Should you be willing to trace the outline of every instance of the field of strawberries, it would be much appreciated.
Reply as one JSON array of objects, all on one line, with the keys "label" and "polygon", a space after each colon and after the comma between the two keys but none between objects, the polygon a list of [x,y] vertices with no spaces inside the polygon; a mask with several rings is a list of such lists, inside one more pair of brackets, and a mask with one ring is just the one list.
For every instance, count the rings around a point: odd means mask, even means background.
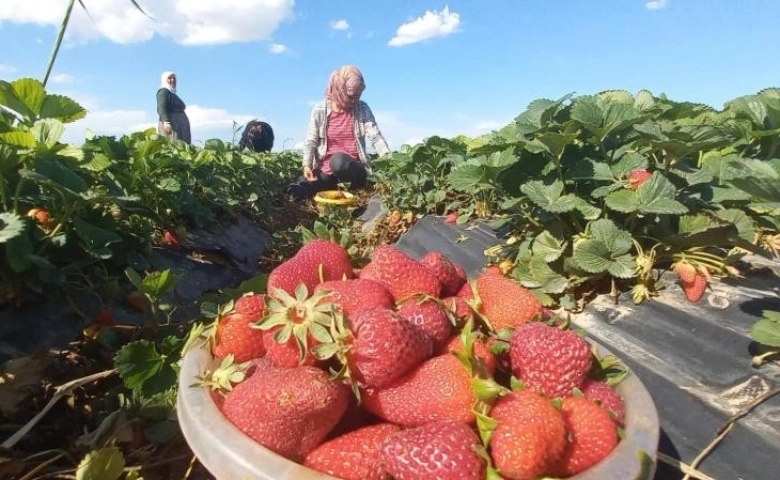
[{"label": "field of strawberries", "polygon": [[[225,468],[248,469],[255,478],[429,479],[653,478],[656,445],[643,450],[631,442],[639,433],[657,439],[657,419],[640,429],[631,420],[654,409],[631,402],[625,382],[641,383],[618,357],[602,350],[569,321],[597,298],[628,296],[635,305],[650,302],[680,287],[689,302],[697,303],[722,280],[740,282],[748,256],[775,260],[780,254],[780,89],[770,89],[733,99],[721,110],[642,92],[613,91],[533,101],[512,123],[482,138],[430,138],[375,160],[373,183],[353,206],[318,212],[313,204],[290,202],[282,189],[299,171],[300,153],[253,154],[215,138],[201,147],[166,140],[150,130],[116,138],[89,134],[80,147],[61,142],[65,126],[87,114],[75,100],[47,92],[45,83],[27,78],[0,82],[0,296],[5,322],[35,322],[34,306],[53,301],[63,326],[78,326],[68,347],[15,352],[0,368],[0,478],[209,479]],[[185,306],[174,293],[187,278],[175,268],[158,268],[162,259],[191,260],[231,268],[222,250],[197,247],[191,238],[244,221],[262,226],[272,239],[243,281],[210,289]],[[395,245],[422,220],[431,217],[464,230],[455,247],[469,250],[468,229],[490,224],[497,241],[480,252],[480,268],[469,270],[432,244],[419,259]],[[754,364],[775,361],[780,350],[780,313],[766,310],[750,332],[760,349]],[[371,200],[381,207],[369,224],[360,216]],[[195,408],[189,401],[200,393],[208,400]],[[193,436],[198,429],[226,434]],[[686,475],[698,475],[692,466],[683,466]],[[240,457],[247,449],[260,457]]]}]

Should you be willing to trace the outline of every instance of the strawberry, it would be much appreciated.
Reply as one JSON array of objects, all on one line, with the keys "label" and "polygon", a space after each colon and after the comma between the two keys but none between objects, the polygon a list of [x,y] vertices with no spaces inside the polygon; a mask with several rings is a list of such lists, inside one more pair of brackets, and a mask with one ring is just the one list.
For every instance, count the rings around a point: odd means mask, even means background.
[{"label": "strawberry", "polygon": [[636,190],[642,184],[652,177],[652,173],[645,169],[639,169],[633,171],[628,174],[628,188],[632,190]]},{"label": "strawberry", "polygon": [[398,310],[398,314],[407,321],[422,331],[431,341],[434,350],[440,349],[451,337],[453,326],[448,317],[445,311],[436,300],[430,299],[424,299],[420,301],[408,301],[402,304]]},{"label": "strawberry", "polygon": [[441,296],[454,296],[466,280],[456,268],[454,263],[444,254],[438,251],[433,250],[428,252],[420,259],[420,263],[427,267],[438,279],[442,285],[441,290]]},{"label": "strawberry", "polygon": [[697,272],[692,282],[682,282],[681,284],[686,297],[691,303],[698,303],[703,297],[708,284],[707,279],[701,274]]},{"label": "strawberry", "polygon": [[497,332],[504,328],[513,328],[532,320],[542,312],[542,306],[538,299],[527,289],[511,279],[502,275],[483,273],[476,280],[476,294],[480,299],[479,311],[490,323],[493,329]]},{"label": "strawberry", "polygon": [[363,308],[372,307],[384,307],[390,309],[394,307],[394,302],[392,297],[385,287],[380,283],[366,278],[355,278],[343,280],[334,280],[323,282],[315,287],[315,293],[327,291],[328,295],[323,300],[340,307],[347,318],[351,317]]},{"label": "strawberry", "polygon": [[320,283],[318,268],[302,257],[293,256],[276,266],[269,274],[267,282],[267,292],[270,297],[278,297],[277,290],[281,290],[290,295],[294,295],[296,289],[300,284],[304,284],[308,291],[313,291],[317,284]]},{"label": "strawberry", "polygon": [[272,368],[264,371],[262,375],[253,375],[237,385],[226,396],[222,406],[223,413],[240,431],[267,448],[293,461],[300,462],[319,445],[345,412],[350,394],[349,389],[345,384],[331,380],[326,372],[318,368],[307,366],[300,366],[288,369]]},{"label": "strawberry", "polygon": [[365,408],[379,417],[393,423],[405,426],[417,426],[437,421],[454,420],[470,424],[475,423],[475,415],[472,408],[477,401],[472,385],[472,376],[455,355],[447,353],[430,358],[408,373],[382,388],[366,389],[362,396]]},{"label": "strawberry", "polygon": [[572,476],[584,471],[604,459],[616,446],[618,442],[617,428],[609,413],[585,397],[572,397],[563,398],[561,410],[569,440],[561,457],[552,468],[550,472],[563,477]]},{"label": "strawberry", "polygon": [[455,296],[468,300],[474,300],[474,294],[473,289],[471,283],[465,282],[458,291]]},{"label": "strawberry", "polygon": [[614,388],[603,382],[600,382],[587,377],[579,388],[585,398],[592,401],[609,412],[612,417],[619,426],[623,426],[625,419],[625,408],[624,401]]},{"label": "strawberry", "polygon": [[258,321],[263,317],[266,306],[266,299],[265,295],[259,294],[249,294],[243,296],[236,300],[234,308],[237,313],[250,319],[250,321]]},{"label": "strawberry", "polygon": [[105,326],[109,326],[113,325],[113,310],[110,308],[103,308],[97,312],[94,318],[94,323],[98,325]]},{"label": "strawberry", "polygon": [[566,434],[563,416],[547,398],[530,390],[519,390],[510,393],[498,399],[490,412],[490,417],[497,422],[489,443],[490,454],[495,466],[503,478],[515,480],[533,480],[547,472],[562,457],[566,444]]},{"label": "strawberry", "polygon": [[574,332],[538,322],[532,322],[518,326],[513,333],[510,342],[510,357],[513,374],[529,388],[544,394],[551,398],[569,396],[573,389],[581,385],[592,364],[591,344]]},{"label": "strawberry", "polygon": [[235,363],[242,363],[265,355],[266,351],[263,339],[263,332],[250,327],[253,322],[253,318],[232,311],[218,319],[215,335],[215,340],[213,348],[213,355],[221,359],[233,354]]},{"label": "strawberry", "polygon": [[[309,241],[302,246],[294,257],[299,257],[304,260],[305,264],[313,266],[318,272],[318,277],[320,281],[333,280],[340,280],[346,278],[354,278],[350,256],[344,247],[339,244],[319,238],[316,238]],[[320,278],[319,271],[321,265],[322,273]]]},{"label": "strawberry", "polygon": [[451,480],[484,480],[486,472],[486,461],[476,452],[481,445],[480,439],[470,426],[462,422],[454,421],[433,422],[422,426],[393,433],[387,437],[381,447],[382,463],[395,480],[413,480],[428,479]]},{"label": "strawberry", "polygon": [[458,214],[456,212],[452,212],[447,214],[444,216],[444,223],[452,225],[457,223],[458,218]]},{"label": "strawberry", "polygon": [[429,295],[435,297],[439,297],[441,290],[441,283],[425,266],[396,247],[389,245],[381,245],[376,247],[370,265],[361,271],[361,278],[371,278],[383,284],[397,303],[413,295]]},{"label": "strawberry", "polygon": [[432,354],[432,342],[423,331],[408,322],[393,310],[381,307],[373,307],[360,310],[350,322],[351,330],[353,336],[351,348],[346,351],[347,362],[356,379],[369,387],[382,387],[416,367]]},{"label": "strawberry", "polygon": [[687,261],[683,259],[678,261],[673,264],[673,269],[678,276],[681,283],[692,283],[697,273],[696,267]]},{"label": "strawberry", "polygon": [[43,227],[44,229],[48,229],[53,228],[55,222],[51,218],[50,214],[46,209],[40,208],[32,208],[27,212],[27,216]]},{"label": "strawberry", "polygon": [[388,423],[381,423],[361,428],[337,437],[322,444],[309,453],[304,460],[304,465],[315,470],[346,480],[387,480],[389,476],[381,462],[381,453],[380,448],[385,439],[393,433],[400,431],[401,427]]},{"label": "strawberry", "polygon": [[174,249],[180,248],[180,242],[178,237],[174,231],[170,230],[163,230],[162,244],[168,246]]}]

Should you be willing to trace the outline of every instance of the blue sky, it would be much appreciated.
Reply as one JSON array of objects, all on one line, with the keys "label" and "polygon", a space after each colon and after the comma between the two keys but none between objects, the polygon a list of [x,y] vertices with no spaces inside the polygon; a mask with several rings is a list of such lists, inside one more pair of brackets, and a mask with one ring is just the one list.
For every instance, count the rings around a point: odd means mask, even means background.
[{"label": "blue sky", "polygon": [[[276,150],[298,146],[305,133],[312,103],[321,98],[330,71],[344,64],[355,64],[363,71],[367,85],[363,98],[372,108],[392,150],[431,135],[479,135],[508,123],[535,98],[557,98],[567,93],[590,94],[608,89],[647,90],[676,100],[702,102],[719,108],[731,98],[780,84],[780,66],[775,57],[780,1],[774,0],[558,0],[467,0],[450,2],[374,0],[137,0],[155,20],[142,16],[127,0],[83,0],[92,17],[91,21],[77,5],[48,90],[73,97],[89,110],[87,118],[67,127],[67,140],[79,144],[87,128],[102,134],[121,135],[156,123],[155,96],[161,71],[172,70],[179,75],[179,94],[187,104],[195,143],[211,138],[233,139],[233,121],[241,124],[254,117],[270,121],[276,133]],[[8,80],[29,76],[41,79],[65,8],[67,0],[0,0],[0,78]]]}]

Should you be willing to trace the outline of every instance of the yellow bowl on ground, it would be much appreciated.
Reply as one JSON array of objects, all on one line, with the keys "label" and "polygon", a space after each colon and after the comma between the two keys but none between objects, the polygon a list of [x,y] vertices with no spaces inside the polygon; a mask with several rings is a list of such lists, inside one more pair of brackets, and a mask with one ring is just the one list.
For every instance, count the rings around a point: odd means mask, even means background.
[{"label": "yellow bowl on ground", "polygon": [[354,194],[348,192],[336,190],[325,190],[317,193],[314,198],[314,201],[319,204],[324,205],[348,206],[355,203],[357,199]]}]

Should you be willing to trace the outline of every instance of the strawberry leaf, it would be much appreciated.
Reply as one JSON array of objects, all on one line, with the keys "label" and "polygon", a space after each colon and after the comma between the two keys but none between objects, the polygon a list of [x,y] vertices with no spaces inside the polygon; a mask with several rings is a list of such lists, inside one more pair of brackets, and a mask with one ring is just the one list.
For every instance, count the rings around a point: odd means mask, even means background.
[{"label": "strawberry leaf", "polygon": [[127,344],[118,351],[114,358],[115,365],[120,376],[123,380],[127,388],[139,391],[148,396],[165,391],[175,384],[176,380],[175,362],[179,359],[178,355],[165,356],[160,354],[154,343],[146,340],[139,340]]},{"label": "strawberry leaf", "polygon": [[564,252],[568,244],[567,240],[558,238],[547,229],[535,237],[532,249],[534,256],[542,256],[545,262],[552,262],[558,259]]},{"label": "strawberry leaf", "polygon": [[19,216],[10,212],[0,213],[0,243],[5,243],[11,239],[20,235],[24,232],[26,225],[24,220]]},{"label": "strawberry leaf", "polygon": [[534,203],[541,208],[552,213],[560,213],[569,212],[577,208],[579,204],[579,198],[572,194],[563,195],[564,183],[556,179],[552,184],[547,185],[542,181],[533,181],[523,184],[520,188],[523,193]]},{"label": "strawberry leaf", "polygon": [[764,317],[754,324],[750,332],[751,337],[757,342],[767,346],[776,347],[780,347],[780,312],[768,311],[763,312]]},{"label": "strawberry leaf", "polygon": [[76,470],[76,480],[117,480],[122,476],[125,465],[125,459],[118,447],[114,446],[110,446],[89,452],[81,461]]}]

